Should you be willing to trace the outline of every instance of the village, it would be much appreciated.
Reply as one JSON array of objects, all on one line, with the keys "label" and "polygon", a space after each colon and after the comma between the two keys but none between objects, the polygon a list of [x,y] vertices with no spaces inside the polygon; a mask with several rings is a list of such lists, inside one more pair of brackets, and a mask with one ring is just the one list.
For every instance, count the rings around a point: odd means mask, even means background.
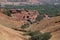
[{"label": "village", "polygon": [[[41,1],[42,4],[42,1],[43,1],[45,2],[46,1],[47,2],[46,0],[44,1],[44,0],[4,0],[0,0],[0,40],[60,40],[60,5],[50,5],[48,4],[44,5],[40,5],[40,1]],[[47,1],[49,2],[50,1],[52,0]]]}]

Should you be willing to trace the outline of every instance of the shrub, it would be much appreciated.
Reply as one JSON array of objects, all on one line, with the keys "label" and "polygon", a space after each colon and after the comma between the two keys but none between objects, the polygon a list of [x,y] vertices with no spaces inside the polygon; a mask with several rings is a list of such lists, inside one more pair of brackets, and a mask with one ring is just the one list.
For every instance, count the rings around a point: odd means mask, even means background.
[{"label": "shrub", "polygon": [[50,33],[46,32],[47,33],[42,33],[38,31],[34,31],[36,32],[30,32],[27,34],[31,36],[32,37],[28,40],[49,40],[51,36]]},{"label": "shrub", "polygon": [[9,9],[5,9],[4,8],[3,13],[9,16],[11,16],[10,10]]},{"label": "shrub", "polygon": [[30,26],[29,25],[28,23],[25,24],[20,27],[23,29],[24,29]]}]

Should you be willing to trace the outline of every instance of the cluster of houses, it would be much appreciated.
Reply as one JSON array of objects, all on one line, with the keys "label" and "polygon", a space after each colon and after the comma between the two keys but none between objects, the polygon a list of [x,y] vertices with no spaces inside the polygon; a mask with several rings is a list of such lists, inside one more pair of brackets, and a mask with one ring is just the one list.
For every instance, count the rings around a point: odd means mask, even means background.
[{"label": "cluster of houses", "polygon": [[18,21],[22,20],[32,22],[36,21],[37,16],[39,15],[38,11],[34,10],[32,12],[32,10],[20,9],[15,10],[17,9],[10,9],[11,15],[12,18],[18,20]]}]

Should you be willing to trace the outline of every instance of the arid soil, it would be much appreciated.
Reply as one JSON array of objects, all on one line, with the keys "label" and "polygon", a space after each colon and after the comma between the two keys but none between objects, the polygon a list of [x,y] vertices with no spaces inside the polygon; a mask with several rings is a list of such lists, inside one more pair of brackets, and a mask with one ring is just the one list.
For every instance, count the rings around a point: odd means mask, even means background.
[{"label": "arid soil", "polygon": [[20,30],[20,27],[26,22],[22,21],[17,21],[6,15],[2,13],[0,13],[0,24],[8,27],[13,29],[17,29]]},{"label": "arid soil", "polygon": [[37,23],[32,24],[28,29],[25,30],[29,30],[34,31],[36,30],[40,30],[42,33],[46,32],[50,32],[52,36],[50,40],[60,40],[60,16],[56,16],[58,17],[53,17],[49,19],[44,19]]},{"label": "arid soil", "polygon": [[[27,36],[23,35],[23,32],[20,32],[12,29],[16,29],[21,30],[21,28],[20,27],[26,22],[22,21],[17,21],[1,13],[0,14],[0,40],[28,40],[29,38],[29,36]],[[42,32],[42,33],[46,32],[50,32],[52,36],[49,40],[60,40],[60,16],[55,16],[57,17],[52,17],[48,19],[43,19],[39,22],[31,24],[30,27],[29,27],[26,29],[24,30],[28,31],[30,30],[33,31],[38,30]]]},{"label": "arid soil", "polygon": [[4,26],[0,25],[0,40],[27,40],[25,37],[27,36],[24,36],[18,32],[14,30]]}]

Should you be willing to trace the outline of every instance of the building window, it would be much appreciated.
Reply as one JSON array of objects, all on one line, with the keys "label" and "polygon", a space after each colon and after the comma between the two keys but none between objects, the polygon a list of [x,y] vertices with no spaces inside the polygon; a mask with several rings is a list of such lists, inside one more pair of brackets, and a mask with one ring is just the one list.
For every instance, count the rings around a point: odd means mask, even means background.
[{"label": "building window", "polygon": [[29,16],[26,17],[29,18]]},{"label": "building window", "polygon": [[29,0],[6,0],[9,2],[27,2]]}]

